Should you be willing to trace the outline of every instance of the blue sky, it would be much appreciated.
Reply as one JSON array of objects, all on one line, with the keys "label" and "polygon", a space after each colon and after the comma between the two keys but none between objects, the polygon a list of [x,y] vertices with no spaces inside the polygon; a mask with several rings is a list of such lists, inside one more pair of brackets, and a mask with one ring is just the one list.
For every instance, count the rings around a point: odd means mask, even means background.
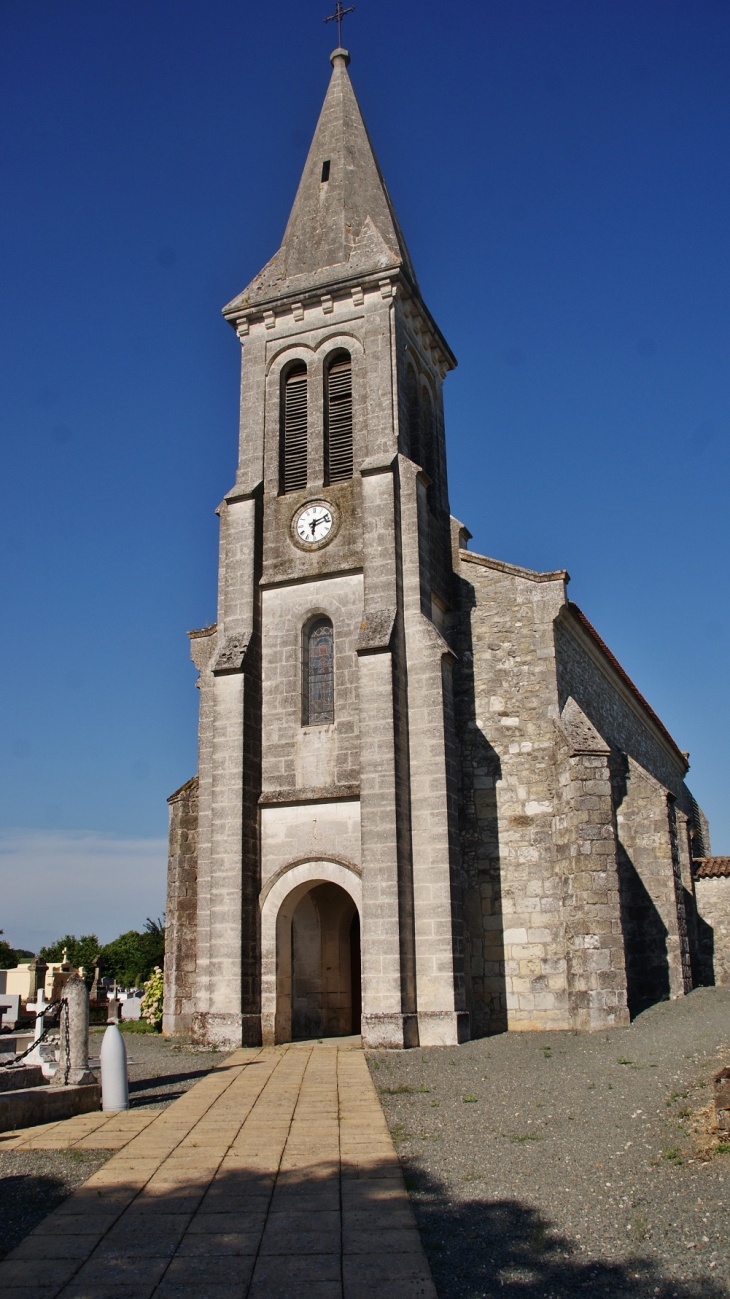
[{"label": "blue sky", "polygon": [[[326,86],[335,30],[322,24],[329,3],[166,0],[1,0],[0,15],[1,320],[2,444],[0,519],[5,664],[0,747],[0,863],[29,889],[1,894],[0,925],[15,943],[34,945],[87,917],[91,882],[107,881],[109,904],[94,925],[104,938],[163,909],[166,796],[196,770],[196,696],[185,631],[214,620],[218,503],[235,472],[239,344],[219,313],[278,247]],[[722,0],[585,0],[449,6],[422,0],[360,0],[345,27],[353,80],[430,307],[461,363],[446,385],[452,510],[473,530],[472,549],[536,569],[568,568],[572,593],[684,749],[691,750],[691,786],[712,820],[714,852],[730,852],[727,522],[730,304],[728,5]],[[48,902],[32,901],[32,880],[42,878]]]}]

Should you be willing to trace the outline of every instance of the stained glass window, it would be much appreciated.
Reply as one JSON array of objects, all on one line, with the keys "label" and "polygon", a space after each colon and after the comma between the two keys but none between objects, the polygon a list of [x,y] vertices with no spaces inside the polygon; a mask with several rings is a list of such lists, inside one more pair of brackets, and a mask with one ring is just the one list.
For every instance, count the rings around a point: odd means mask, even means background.
[{"label": "stained glass window", "polygon": [[322,618],[316,620],[310,627],[306,636],[306,655],[305,724],[314,725],[332,724],[334,720],[334,657],[333,628],[330,619]]}]

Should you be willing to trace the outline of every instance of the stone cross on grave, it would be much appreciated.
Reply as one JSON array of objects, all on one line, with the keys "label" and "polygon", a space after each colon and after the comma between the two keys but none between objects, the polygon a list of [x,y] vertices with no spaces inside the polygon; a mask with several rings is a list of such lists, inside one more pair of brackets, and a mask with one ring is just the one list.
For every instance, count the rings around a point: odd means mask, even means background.
[{"label": "stone cross on grave", "polygon": [[34,1042],[37,1042],[44,1030],[44,1015],[50,1003],[46,1000],[43,986],[37,991],[35,1004],[30,1002],[26,1003],[26,1009],[35,1015],[35,1023]]}]

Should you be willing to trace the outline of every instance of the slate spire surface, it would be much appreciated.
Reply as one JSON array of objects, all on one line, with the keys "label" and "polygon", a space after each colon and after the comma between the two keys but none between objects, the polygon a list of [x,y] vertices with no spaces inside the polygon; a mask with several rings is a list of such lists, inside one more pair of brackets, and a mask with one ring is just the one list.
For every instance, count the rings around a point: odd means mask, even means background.
[{"label": "slate spire surface", "polygon": [[417,283],[411,260],[379,166],[347,70],[350,55],[340,47],[331,54],[332,75],[280,249],[247,288],[225,308],[225,314],[338,281],[346,280],[400,268],[417,291]]}]

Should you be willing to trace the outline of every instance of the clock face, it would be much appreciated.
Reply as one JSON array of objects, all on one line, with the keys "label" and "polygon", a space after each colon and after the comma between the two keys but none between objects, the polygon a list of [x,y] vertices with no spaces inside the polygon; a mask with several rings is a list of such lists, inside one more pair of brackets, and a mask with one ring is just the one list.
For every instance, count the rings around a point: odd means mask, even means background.
[{"label": "clock face", "polygon": [[305,507],[297,516],[295,528],[297,536],[302,542],[311,544],[323,542],[328,536],[333,526],[333,515],[331,509],[323,502]]}]

